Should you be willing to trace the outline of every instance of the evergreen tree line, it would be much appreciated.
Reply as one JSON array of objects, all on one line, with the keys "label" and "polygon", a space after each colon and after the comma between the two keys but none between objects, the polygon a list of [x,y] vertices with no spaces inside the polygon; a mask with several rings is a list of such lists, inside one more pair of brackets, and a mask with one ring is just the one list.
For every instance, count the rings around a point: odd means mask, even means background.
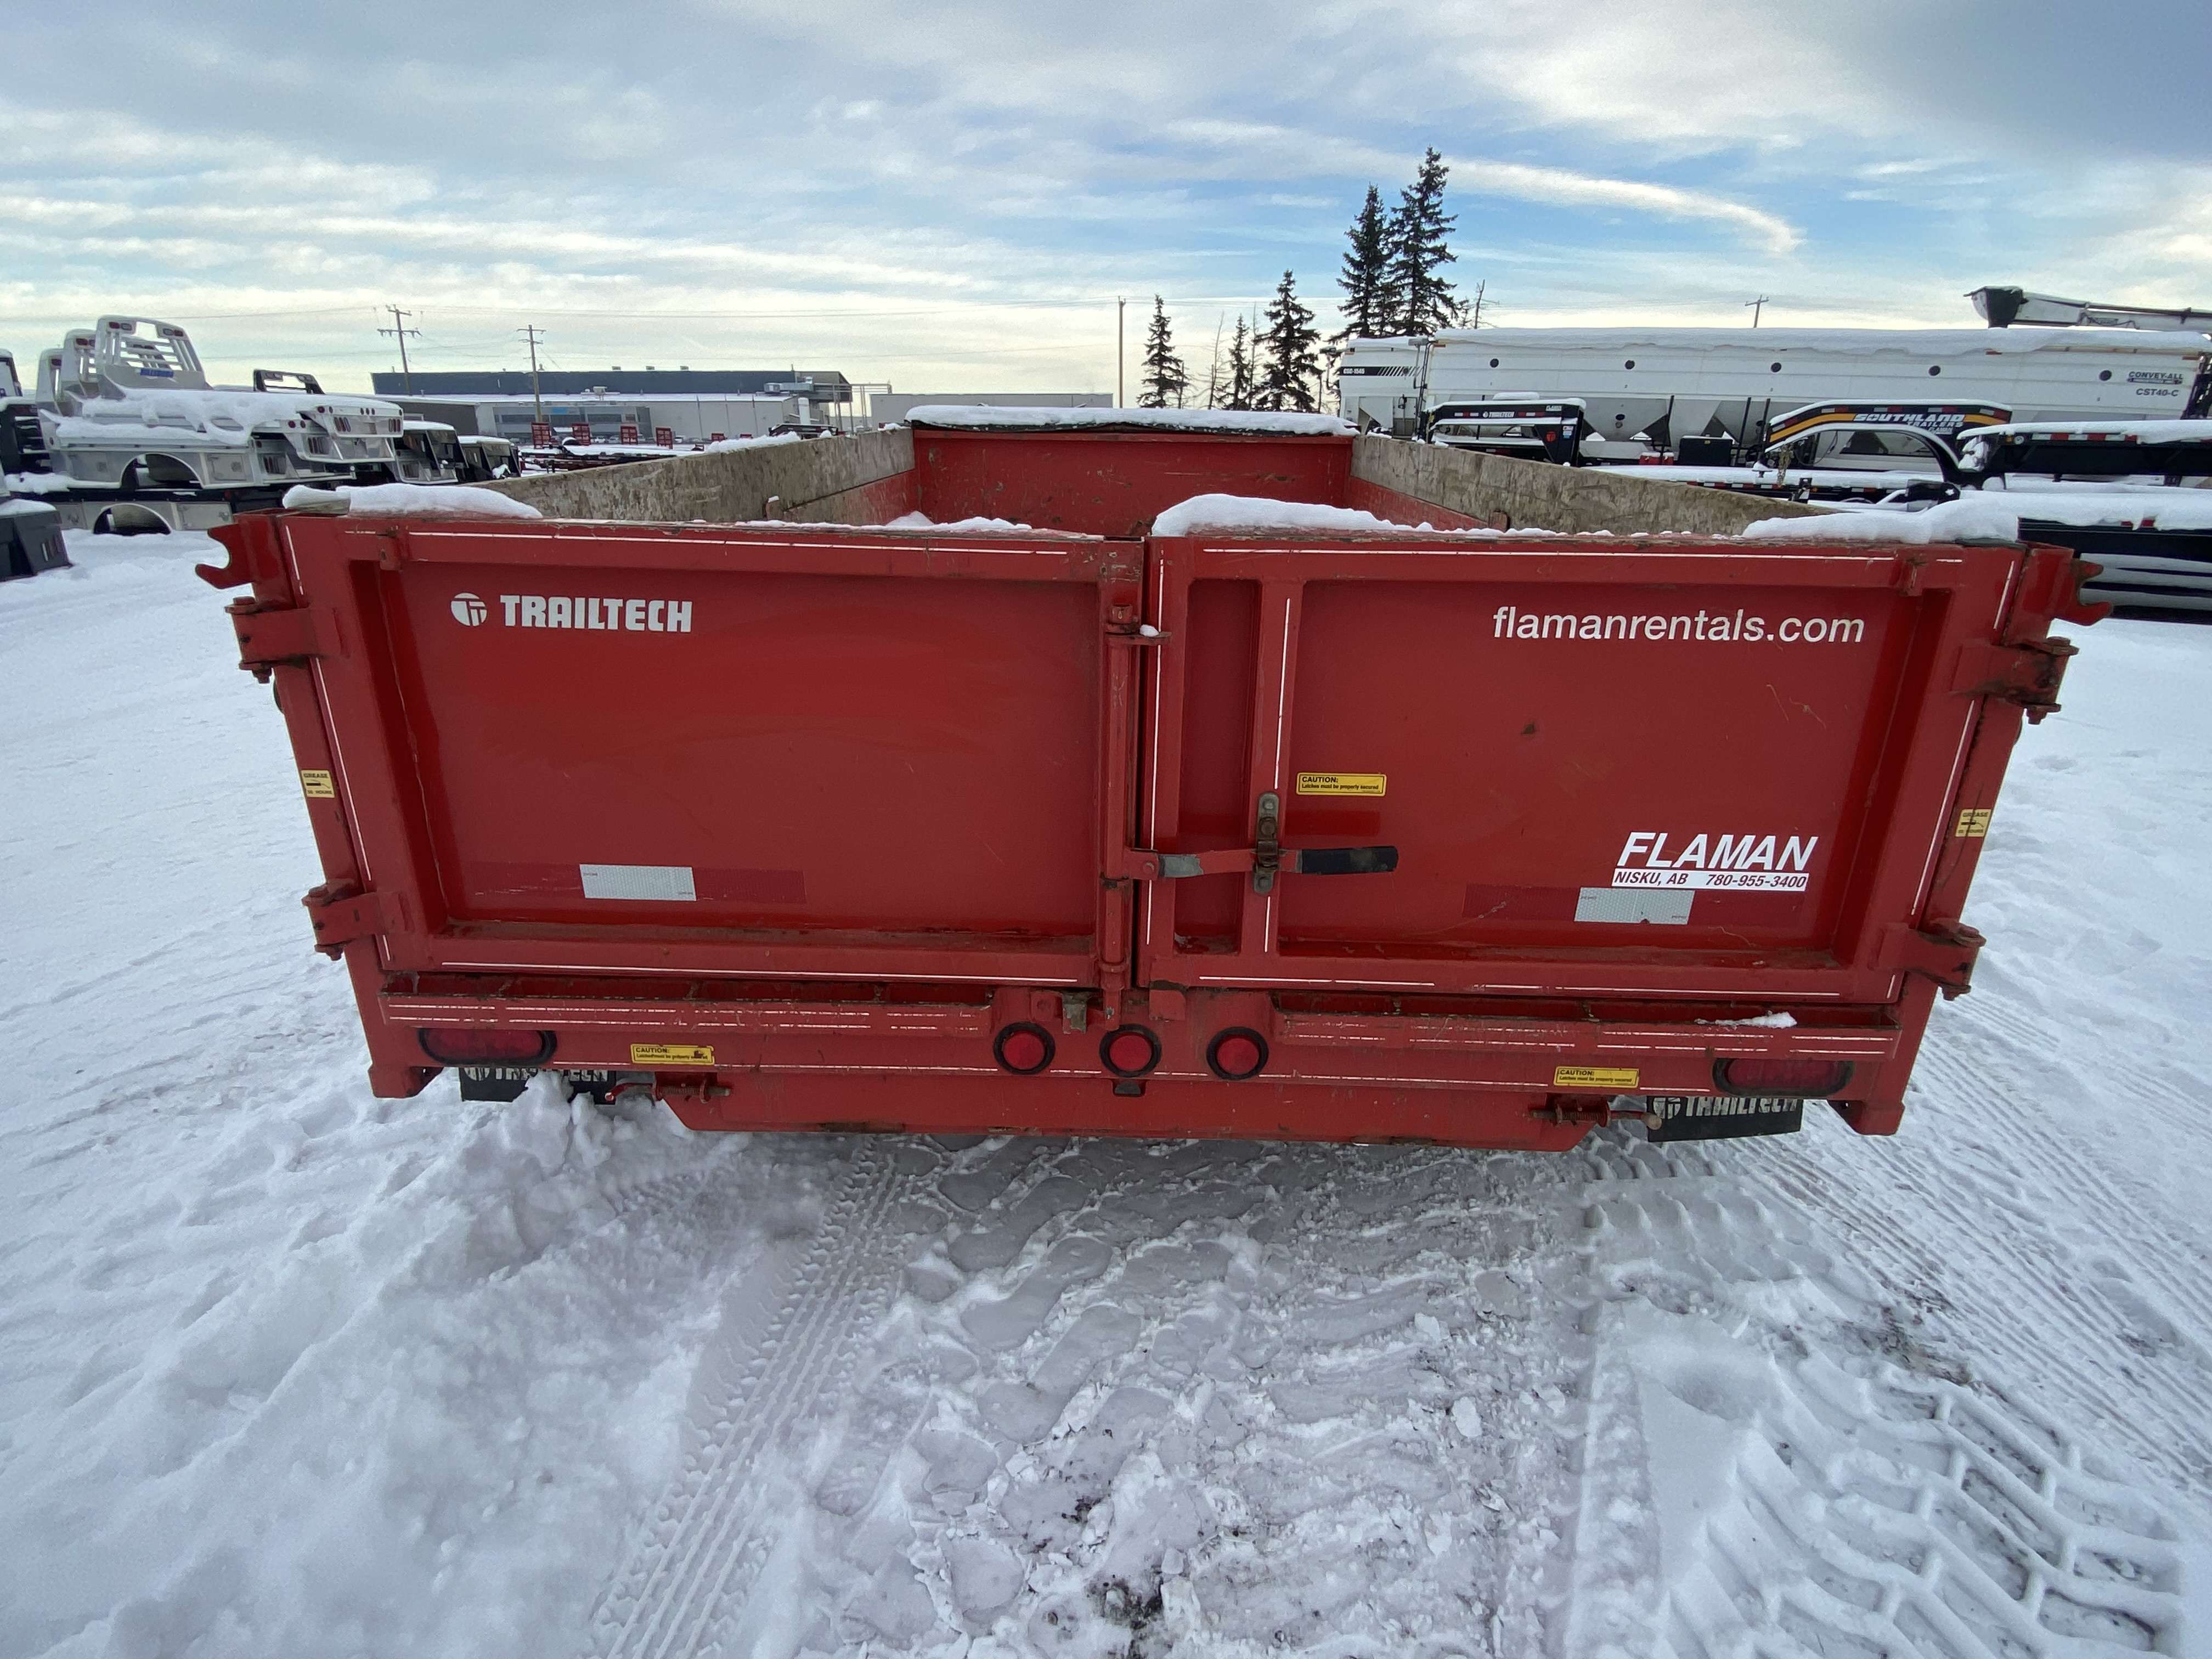
[{"label": "evergreen tree line", "polygon": [[[1447,243],[1456,220],[1443,210],[1449,169],[1431,146],[1395,210],[1384,210],[1378,187],[1371,185],[1346,236],[1350,245],[1340,269],[1344,326],[1323,345],[1314,325],[1314,313],[1297,297],[1294,272],[1286,270],[1261,319],[1237,318],[1224,358],[1220,328],[1200,407],[1310,411],[1319,408],[1328,368],[1352,338],[1425,335],[1473,321],[1443,269],[1456,261]],[[1186,362],[1174,347],[1171,323],[1157,294],[1142,361],[1140,407],[1184,407],[1194,385]]]}]

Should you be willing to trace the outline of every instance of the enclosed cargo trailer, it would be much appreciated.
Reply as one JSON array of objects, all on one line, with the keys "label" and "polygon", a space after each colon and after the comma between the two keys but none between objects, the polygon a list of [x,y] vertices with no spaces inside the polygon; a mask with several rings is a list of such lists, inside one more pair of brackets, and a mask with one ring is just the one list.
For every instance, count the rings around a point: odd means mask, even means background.
[{"label": "enclosed cargo trailer", "polygon": [[[1861,1132],[1893,1131],[1932,1003],[1966,988],[1979,940],[1960,912],[2021,723],[2051,710],[2068,645],[2047,636],[2054,618],[2094,621],[2071,556],[2048,548],[1504,535],[1407,492],[1388,445],[1316,431],[1124,432],[1092,426],[918,431],[908,465],[836,497],[873,517],[1015,518],[1035,529],[252,516],[222,532],[243,665],[276,683],[328,879],[307,899],[318,943],[352,975],[379,1094],[413,1095],[447,1066],[545,1066],[647,1084],[694,1127],[1390,1139],[1558,1150],[1624,1110],[1670,1135],[1792,1127],[1804,1100],[1827,1098]],[[1320,527],[1157,530],[1163,508],[1208,490],[1295,500]],[[1448,529],[1347,531],[1316,508],[1352,505]]]}]

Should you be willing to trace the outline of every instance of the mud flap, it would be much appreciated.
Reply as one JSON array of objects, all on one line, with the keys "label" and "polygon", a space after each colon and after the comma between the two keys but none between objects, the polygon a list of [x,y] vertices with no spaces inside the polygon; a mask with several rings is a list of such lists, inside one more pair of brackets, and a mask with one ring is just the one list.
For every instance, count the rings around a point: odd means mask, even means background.
[{"label": "mud flap", "polygon": [[1649,1139],[1655,1143],[1737,1138],[1796,1133],[1802,1129],[1805,1100],[1793,1097],[1708,1096],[1705,1097],[1644,1097]]},{"label": "mud flap", "polygon": [[[462,1100],[508,1103],[518,1098],[539,1068],[533,1066],[466,1066],[456,1067]],[[649,1077],[606,1069],[557,1068],[575,1093],[587,1094],[604,1105],[623,1089],[638,1081],[649,1081]]]}]

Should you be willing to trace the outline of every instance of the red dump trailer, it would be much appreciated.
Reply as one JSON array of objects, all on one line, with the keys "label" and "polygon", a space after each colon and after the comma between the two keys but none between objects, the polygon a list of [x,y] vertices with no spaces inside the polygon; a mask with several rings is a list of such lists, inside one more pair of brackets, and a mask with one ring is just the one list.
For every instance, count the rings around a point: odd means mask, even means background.
[{"label": "red dump trailer", "polygon": [[275,684],[328,879],[306,899],[317,942],[351,974],[380,1096],[411,1096],[448,1066],[644,1082],[695,1127],[1401,1139],[1556,1150],[1626,1111],[1670,1138],[1788,1129],[1820,1098],[1864,1133],[1893,1132],[1934,1000],[1965,990],[1980,940],[1960,912],[2020,726],[2051,709],[2068,645],[2047,636],[2054,619],[2095,620],[2071,556],[2051,548],[1266,528],[1152,534],[1161,508],[1206,489],[1375,508],[1403,521],[1475,522],[1359,476],[1349,436],[986,430],[916,433],[911,465],[839,498],[871,516],[1001,514],[1035,531],[255,514],[221,531],[243,664]]}]

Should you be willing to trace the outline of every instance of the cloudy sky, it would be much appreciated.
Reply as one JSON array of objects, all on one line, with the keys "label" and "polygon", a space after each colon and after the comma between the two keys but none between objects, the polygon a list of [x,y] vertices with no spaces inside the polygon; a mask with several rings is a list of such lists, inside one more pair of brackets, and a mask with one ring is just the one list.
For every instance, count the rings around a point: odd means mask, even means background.
[{"label": "cloudy sky", "polygon": [[913,391],[1111,389],[1117,294],[1138,309],[1162,293],[1200,376],[1219,320],[1260,301],[1287,267],[1314,301],[1332,300],[1344,228],[1370,181],[1394,197],[1430,143],[1450,161],[1458,276],[1500,324],[1739,324],[1762,293],[1774,324],[1972,325],[1965,289],[2005,282],[2087,299],[2212,304],[2212,148],[2201,114],[2212,11],[2202,0],[2086,6],[2034,0],[1610,7],[1466,0],[1340,5],[729,3],[462,4],[69,3],[0,8],[0,342],[22,359],[104,312],[184,320],[223,378],[263,365],[313,369],[345,386],[397,362],[374,308],[411,309],[417,368],[522,367],[521,324],[543,326],[551,367],[818,367]]}]

